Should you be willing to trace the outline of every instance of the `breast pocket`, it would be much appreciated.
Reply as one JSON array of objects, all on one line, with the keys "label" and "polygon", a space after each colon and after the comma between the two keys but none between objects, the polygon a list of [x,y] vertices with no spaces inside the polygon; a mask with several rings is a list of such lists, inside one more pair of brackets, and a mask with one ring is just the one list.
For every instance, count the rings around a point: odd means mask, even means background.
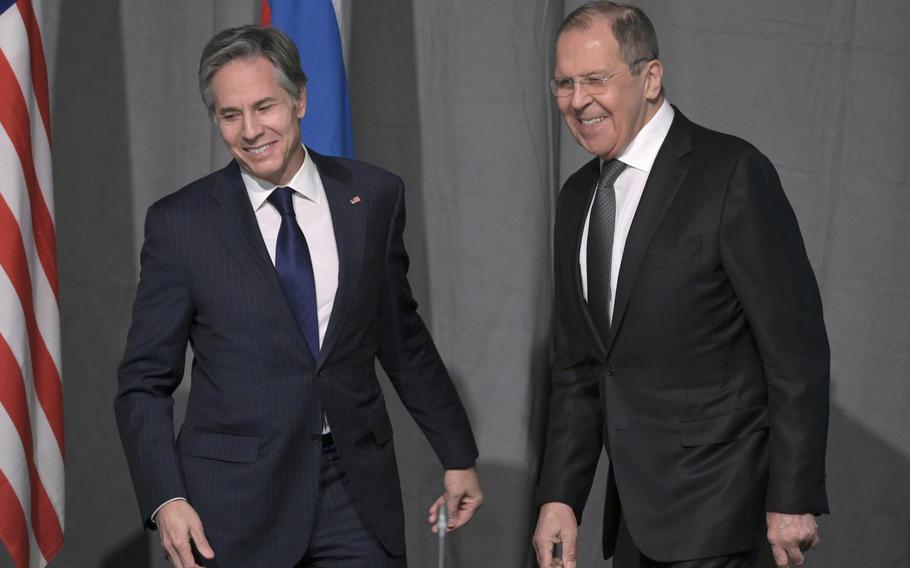
[{"label": "breast pocket", "polygon": [[701,253],[702,248],[701,235],[696,236],[675,247],[665,248],[660,248],[650,251],[645,257],[642,263],[641,270],[644,271],[656,270],[671,267],[685,263],[696,257]]}]

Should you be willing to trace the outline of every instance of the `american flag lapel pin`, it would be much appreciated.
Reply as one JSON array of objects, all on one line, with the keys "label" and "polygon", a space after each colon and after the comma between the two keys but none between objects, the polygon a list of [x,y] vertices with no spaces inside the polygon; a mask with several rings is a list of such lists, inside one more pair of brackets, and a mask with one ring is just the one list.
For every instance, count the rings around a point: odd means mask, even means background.
[{"label": "american flag lapel pin", "polygon": [[356,195],[350,199],[350,204],[355,206],[360,204],[361,203],[361,199],[359,195]]}]

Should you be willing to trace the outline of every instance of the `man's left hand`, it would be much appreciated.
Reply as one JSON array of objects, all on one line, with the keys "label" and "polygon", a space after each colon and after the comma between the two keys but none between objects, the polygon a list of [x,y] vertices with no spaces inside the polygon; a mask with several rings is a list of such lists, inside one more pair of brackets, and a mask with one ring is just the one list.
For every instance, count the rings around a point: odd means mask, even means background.
[{"label": "man's left hand", "polygon": [[775,563],[778,568],[787,568],[791,566],[803,566],[805,561],[804,552],[810,548],[814,549],[818,548],[820,541],[817,524],[812,514],[788,514],[772,512],[766,512],[767,538],[771,546]]},{"label": "man's left hand", "polygon": [[440,507],[445,503],[448,513],[447,532],[453,531],[466,524],[483,502],[483,498],[475,466],[468,469],[458,469],[446,470],[444,477],[445,492],[430,507],[428,520],[434,533],[437,532],[436,522],[438,517]]}]

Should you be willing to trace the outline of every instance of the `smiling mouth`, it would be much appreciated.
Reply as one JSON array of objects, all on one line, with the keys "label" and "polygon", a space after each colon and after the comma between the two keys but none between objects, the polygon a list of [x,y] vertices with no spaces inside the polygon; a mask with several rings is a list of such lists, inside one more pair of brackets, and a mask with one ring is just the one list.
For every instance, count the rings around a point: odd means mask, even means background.
[{"label": "smiling mouth", "polygon": [[264,145],[256,147],[248,148],[247,151],[255,155],[261,154],[267,151],[274,143],[269,143]]},{"label": "smiling mouth", "polygon": [[588,126],[594,125],[606,120],[606,117],[596,117],[589,119],[578,119],[583,125]]}]

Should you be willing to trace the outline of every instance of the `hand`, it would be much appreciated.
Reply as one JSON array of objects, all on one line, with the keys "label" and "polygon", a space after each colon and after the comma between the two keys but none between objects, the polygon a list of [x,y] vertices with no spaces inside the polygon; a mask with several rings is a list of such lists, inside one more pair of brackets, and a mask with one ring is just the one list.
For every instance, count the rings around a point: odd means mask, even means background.
[{"label": "hand", "polygon": [[467,469],[456,469],[446,470],[444,477],[445,492],[430,506],[428,521],[433,532],[437,532],[436,523],[440,507],[445,503],[448,513],[448,519],[447,532],[451,532],[466,524],[483,502],[483,498],[475,466]]},{"label": "hand", "polygon": [[[541,506],[536,530],[533,539],[538,564],[539,568],[550,568],[554,566],[561,566],[565,568],[575,568],[576,562],[577,522],[573,509],[564,503],[556,502],[548,502]],[[553,551],[555,543],[562,543],[562,559],[553,559]]]},{"label": "hand", "polygon": [[176,568],[200,568],[195,562],[190,541],[192,540],[200,554],[207,559],[214,559],[214,553],[205,536],[200,518],[193,508],[185,500],[176,500],[162,506],[155,517],[162,545],[172,566]]},{"label": "hand", "polygon": [[814,549],[818,548],[820,541],[817,524],[812,514],[790,514],[766,512],[767,538],[771,546],[775,563],[778,568],[787,568],[791,566],[791,560],[794,566],[803,566],[805,560],[803,552],[810,548]]}]

